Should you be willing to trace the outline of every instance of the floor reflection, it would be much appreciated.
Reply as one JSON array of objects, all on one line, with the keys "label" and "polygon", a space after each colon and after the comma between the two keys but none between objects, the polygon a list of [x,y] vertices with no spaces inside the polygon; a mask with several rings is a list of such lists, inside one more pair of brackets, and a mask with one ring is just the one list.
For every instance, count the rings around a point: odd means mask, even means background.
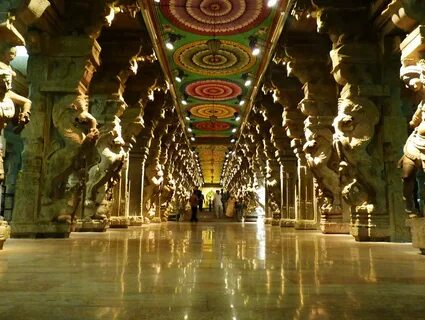
[{"label": "floor reflection", "polygon": [[301,231],[258,224],[213,223],[175,223],[145,226],[126,230],[114,230],[101,234],[89,233],[73,234],[69,240],[9,240],[0,255],[0,319],[236,319],[423,319],[422,299],[425,293],[425,258],[408,244],[368,243],[356,243],[350,236],[326,235],[311,231]]}]

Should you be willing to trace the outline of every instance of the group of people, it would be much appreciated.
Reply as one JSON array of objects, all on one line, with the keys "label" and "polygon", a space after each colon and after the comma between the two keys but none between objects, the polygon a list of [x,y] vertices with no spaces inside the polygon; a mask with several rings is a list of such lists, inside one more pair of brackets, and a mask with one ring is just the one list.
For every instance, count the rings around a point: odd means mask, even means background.
[{"label": "group of people", "polygon": [[[224,192],[222,188],[221,191],[217,190],[214,196],[213,201],[214,212],[217,219],[222,218],[224,213],[228,217],[233,217],[235,208],[235,204],[236,200],[233,196],[229,196],[229,192]],[[189,201],[191,208],[191,222],[197,222],[198,220],[197,216],[198,208],[201,212],[203,207],[204,201],[204,197],[201,190],[196,186],[193,191],[189,199]]]},{"label": "group of people", "polygon": [[217,219],[221,218],[225,213],[225,216],[229,217],[233,217],[235,209],[235,207],[236,199],[231,195],[227,192],[224,192],[222,188],[221,191],[217,190],[214,196],[213,201],[214,212]]}]

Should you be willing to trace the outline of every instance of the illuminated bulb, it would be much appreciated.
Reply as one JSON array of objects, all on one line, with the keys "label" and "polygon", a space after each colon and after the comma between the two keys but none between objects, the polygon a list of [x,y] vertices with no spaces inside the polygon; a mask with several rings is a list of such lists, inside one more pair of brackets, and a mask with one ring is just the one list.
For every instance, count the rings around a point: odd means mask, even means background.
[{"label": "illuminated bulb", "polygon": [[260,49],[256,47],[256,48],[253,49],[252,54],[255,56],[259,55],[260,51]]},{"label": "illuminated bulb", "polygon": [[240,107],[241,106],[246,102],[243,100],[241,100],[239,103]]},{"label": "illuminated bulb", "polygon": [[170,42],[166,42],[166,44],[165,45],[167,49],[172,50],[174,49],[174,45]]},{"label": "illuminated bulb", "polygon": [[192,136],[191,139],[191,141],[195,141],[195,137]]},{"label": "illuminated bulb", "polygon": [[184,99],[181,100],[181,101],[183,105],[187,105],[189,103]]},{"label": "illuminated bulb", "polygon": [[188,130],[188,132],[192,132],[193,131],[192,128],[189,127]]},{"label": "illuminated bulb", "polygon": [[182,83],[182,78],[180,76],[176,76],[175,79],[176,81],[180,83],[181,81]]},{"label": "illuminated bulb", "polygon": [[241,119],[239,115],[235,118],[236,121],[240,121],[240,119]]},{"label": "illuminated bulb", "polygon": [[233,138],[229,141],[232,143],[233,143],[237,140],[234,138]]},{"label": "illuminated bulb", "polygon": [[272,7],[276,5],[277,4],[277,0],[270,0],[267,2],[267,6],[270,7]]},{"label": "illuminated bulb", "polygon": [[238,129],[234,128],[232,129],[232,133],[235,133],[237,130]]},{"label": "illuminated bulb", "polygon": [[249,80],[246,80],[244,85],[247,87],[248,87],[252,84],[252,80],[251,79],[247,79]]}]

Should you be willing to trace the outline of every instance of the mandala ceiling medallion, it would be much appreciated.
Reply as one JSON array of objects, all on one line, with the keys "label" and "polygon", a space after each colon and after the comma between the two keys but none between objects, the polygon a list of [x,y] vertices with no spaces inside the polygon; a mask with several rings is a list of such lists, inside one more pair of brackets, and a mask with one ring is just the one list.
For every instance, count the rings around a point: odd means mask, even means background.
[{"label": "mandala ceiling medallion", "polygon": [[165,17],[182,30],[201,35],[233,35],[248,31],[254,28],[264,21],[270,12],[270,8],[268,8],[265,0],[166,0],[161,1],[161,10]]},{"label": "mandala ceiling medallion", "polygon": [[198,105],[191,108],[190,109],[191,114],[196,117],[201,118],[209,118],[213,116],[217,117],[217,119],[221,119],[230,118],[234,116],[234,114],[238,112],[237,109],[234,108],[230,106],[219,104],[205,104],[201,105]]},{"label": "mandala ceiling medallion", "polygon": [[210,100],[214,101],[227,100],[233,99],[242,94],[242,89],[236,84],[232,82],[223,80],[204,80],[200,81],[196,81],[186,86],[185,90],[187,94],[198,99],[205,100]]},{"label": "mandala ceiling medallion", "polygon": [[201,121],[203,122],[198,122],[193,125],[196,129],[200,130],[209,131],[225,131],[230,129],[231,127],[231,125],[229,123],[225,122],[213,121],[215,122],[207,121]]},{"label": "mandala ceiling medallion", "polygon": [[256,62],[256,58],[251,53],[251,49],[236,42],[229,41],[212,39],[207,41],[198,41],[192,42],[181,47],[176,50],[173,56],[174,62],[183,69],[187,71],[202,75],[215,76],[222,76],[235,74],[244,72],[253,67]]}]

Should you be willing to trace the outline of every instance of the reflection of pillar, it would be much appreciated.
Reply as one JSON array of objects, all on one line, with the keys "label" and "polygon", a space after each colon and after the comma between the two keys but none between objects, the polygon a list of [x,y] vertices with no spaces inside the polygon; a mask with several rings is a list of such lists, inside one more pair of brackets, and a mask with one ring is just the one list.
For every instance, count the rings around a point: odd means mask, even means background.
[{"label": "reflection of pillar", "polygon": [[283,160],[282,164],[282,168],[284,177],[284,201],[286,208],[282,213],[282,217],[280,223],[281,227],[292,227],[295,225],[296,213],[296,203],[297,173],[296,162],[295,158],[290,160]]}]

